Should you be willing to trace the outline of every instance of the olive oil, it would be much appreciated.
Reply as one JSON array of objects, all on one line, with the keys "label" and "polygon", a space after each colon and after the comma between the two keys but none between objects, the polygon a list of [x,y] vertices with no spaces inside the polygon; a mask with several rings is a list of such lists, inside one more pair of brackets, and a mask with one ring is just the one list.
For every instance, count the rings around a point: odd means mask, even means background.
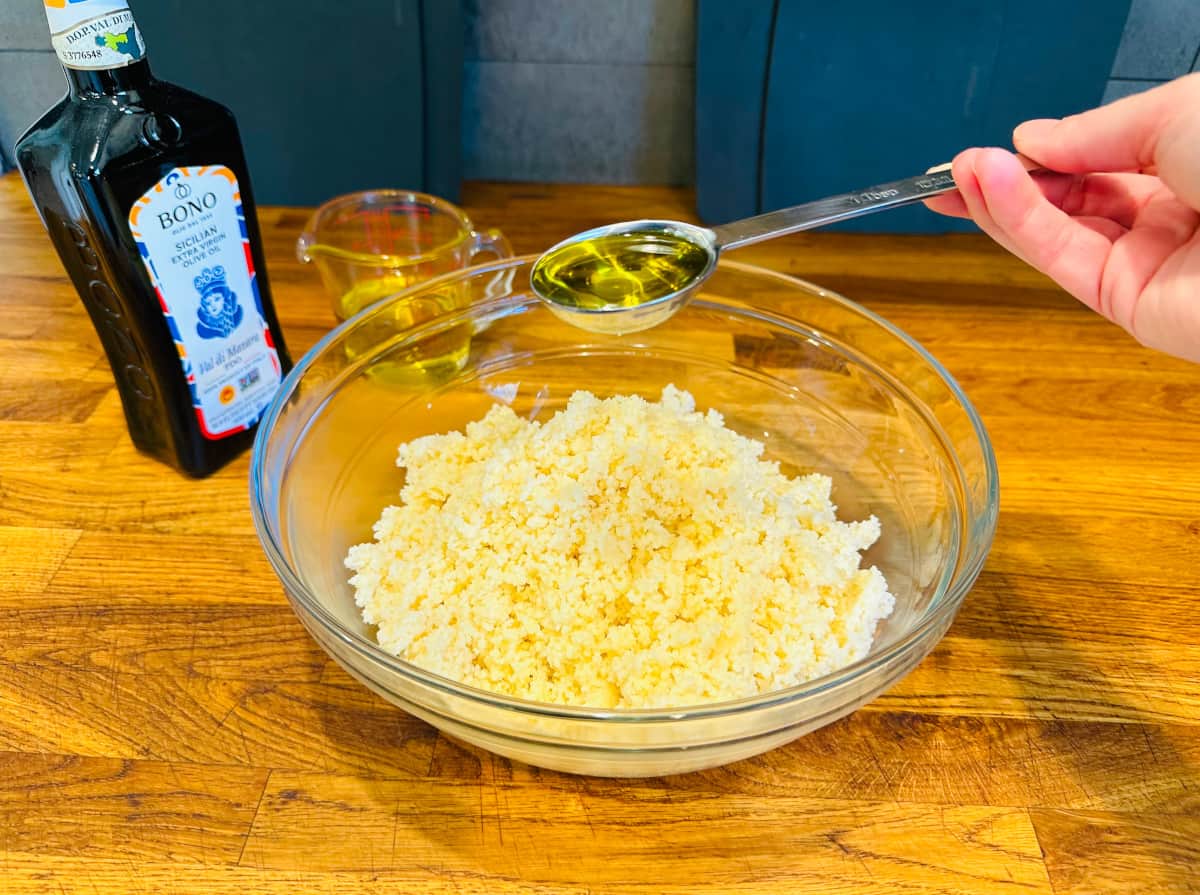
[{"label": "olive oil", "polygon": [[[362,323],[347,339],[345,350],[350,360],[377,349],[380,345],[402,336],[417,326],[466,306],[469,298],[468,288],[462,284],[449,284],[433,292],[423,291],[419,296],[391,301],[385,312],[377,312],[370,323]],[[409,383],[448,378],[462,369],[469,355],[472,331],[471,324],[461,324],[419,340],[406,349],[394,351],[386,362],[380,362],[373,371],[378,378],[395,383]],[[400,275],[358,282],[339,298],[338,306],[347,318],[376,302],[393,295],[418,282]]]},{"label": "olive oil", "polygon": [[369,305],[408,288],[418,280],[401,276],[388,276],[382,278],[359,281],[355,283],[337,299],[337,312],[340,320],[348,319]]},{"label": "olive oil", "polygon": [[673,294],[686,287],[702,275],[710,259],[709,250],[676,233],[656,230],[635,230],[624,233],[614,233],[572,242],[550,252],[537,263],[532,274],[532,284],[536,292],[552,302],[569,307],[596,310],[636,307]]}]

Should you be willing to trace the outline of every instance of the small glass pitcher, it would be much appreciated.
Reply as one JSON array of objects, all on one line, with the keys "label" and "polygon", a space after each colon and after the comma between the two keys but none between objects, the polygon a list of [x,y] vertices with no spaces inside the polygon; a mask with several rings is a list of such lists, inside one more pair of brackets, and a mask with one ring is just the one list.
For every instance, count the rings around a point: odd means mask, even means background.
[{"label": "small glass pitcher", "polygon": [[[377,190],[340,196],[326,203],[314,212],[297,244],[297,257],[303,263],[315,263],[323,282],[332,299],[334,314],[343,321],[376,301],[436,276],[471,266],[477,254],[490,253],[501,259],[512,257],[512,249],[500,230],[490,229],[478,233],[464,212],[449,202],[424,193],[394,190]],[[439,308],[412,308],[398,324],[412,326],[455,307]]]}]

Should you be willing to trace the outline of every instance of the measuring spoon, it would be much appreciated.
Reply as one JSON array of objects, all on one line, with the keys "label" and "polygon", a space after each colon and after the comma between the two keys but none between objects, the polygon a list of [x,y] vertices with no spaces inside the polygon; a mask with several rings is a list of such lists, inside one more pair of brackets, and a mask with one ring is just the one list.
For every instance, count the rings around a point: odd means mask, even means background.
[{"label": "measuring spoon", "polygon": [[[956,189],[949,163],[931,169],[922,175],[879,185],[861,191],[839,195],[708,228],[672,220],[639,220],[614,224],[582,232],[553,246],[537,260],[530,275],[533,290],[559,318],[584,330],[607,334],[626,334],[644,330],[664,322],[684,306],[696,289],[710,276],[723,252],[783,235],[799,232],[897,207],[908,205]],[[556,257],[563,259],[563,252],[600,237],[623,237],[622,242],[632,249],[655,252],[657,243],[684,241],[697,249],[683,279],[665,294],[637,304],[622,303],[626,298],[609,281],[603,290],[589,291],[587,282],[580,287],[556,281],[552,272]],[[572,302],[575,289],[589,300],[586,306]],[[1033,170],[1035,165],[1022,159],[1028,169]]]}]

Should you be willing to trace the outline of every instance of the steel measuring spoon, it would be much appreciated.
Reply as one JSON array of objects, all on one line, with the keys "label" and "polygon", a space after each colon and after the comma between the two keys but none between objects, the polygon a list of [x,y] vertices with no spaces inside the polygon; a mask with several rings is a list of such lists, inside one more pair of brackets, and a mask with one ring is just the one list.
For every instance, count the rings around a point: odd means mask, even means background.
[{"label": "steel measuring spoon", "polygon": [[[580,328],[597,333],[622,335],[648,329],[665,321],[683,307],[694,292],[712,273],[722,252],[776,237],[798,232],[917,202],[956,189],[948,162],[918,176],[879,185],[861,191],[839,195],[708,228],[671,220],[641,220],[618,223],[585,231],[557,244],[542,255],[534,265],[534,272],[558,249],[589,239],[613,235],[668,233],[684,239],[704,249],[708,255],[707,263],[687,285],[672,293],[638,305],[614,305],[602,308],[585,308],[559,303],[534,289],[535,293],[561,319]],[[1029,170],[1035,166],[1023,161]]]}]

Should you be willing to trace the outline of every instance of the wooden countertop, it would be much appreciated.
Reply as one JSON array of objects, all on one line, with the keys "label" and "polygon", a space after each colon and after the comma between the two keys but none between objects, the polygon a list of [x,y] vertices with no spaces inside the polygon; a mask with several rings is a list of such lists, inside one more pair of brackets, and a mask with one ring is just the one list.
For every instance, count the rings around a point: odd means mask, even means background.
[{"label": "wooden countertop", "polygon": [[[738,258],[798,274],[863,302],[909,332],[947,365],[979,408],[995,442],[1002,482],[1001,523],[987,567],[945,640],[911,676],[853,716],[763,757],[706,773],[636,782],[573,778],[459,748],[353,682],[311,641],[292,614],[255,538],[248,509],[245,457],[209,481],[191,482],[132,450],[104,355],[16,176],[0,177],[0,842],[2,893],[574,893],[1200,892],[1200,368],[1154,354],[1084,310],[1043,279],[978,237],[896,238],[811,234],[741,251]],[[668,189],[469,185],[463,201],[480,225],[503,227],[520,251],[534,251],[587,226],[634,217],[691,217],[688,192]],[[297,357],[334,323],[312,272],[296,263],[291,246],[306,217],[304,210],[262,210],[273,289],[289,343]]]}]

